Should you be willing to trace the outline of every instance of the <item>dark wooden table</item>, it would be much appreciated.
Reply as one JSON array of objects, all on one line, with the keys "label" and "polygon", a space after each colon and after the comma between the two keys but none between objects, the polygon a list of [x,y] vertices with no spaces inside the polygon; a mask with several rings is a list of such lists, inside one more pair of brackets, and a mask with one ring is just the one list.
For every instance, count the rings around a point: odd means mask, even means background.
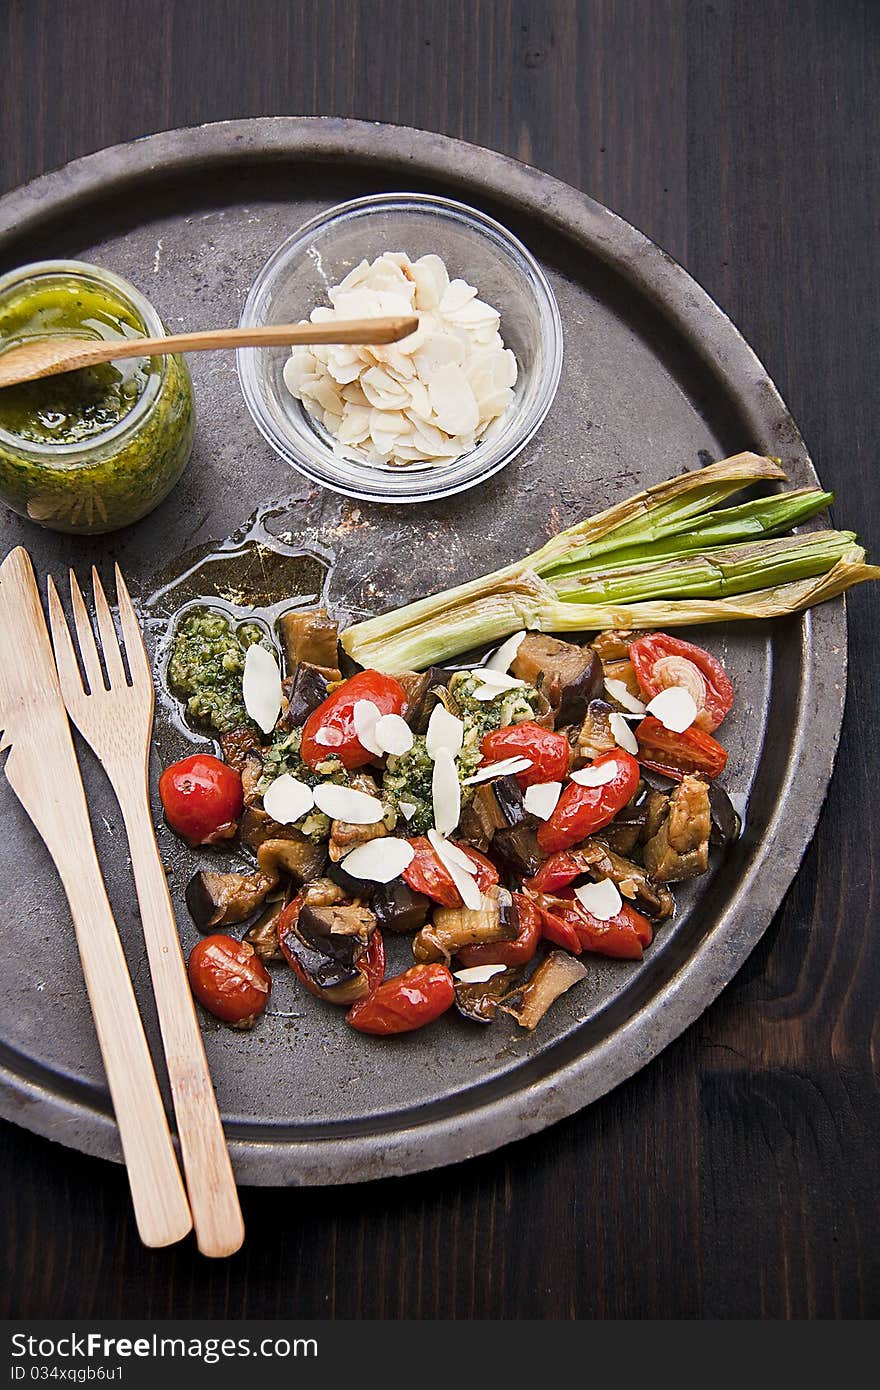
[{"label": "dark wooden table", "polygon": [[[863,591],[851,598],[850,696],[837,770],[817,835],[782,910],[750,962],[711,1010],[648,1069],[586,1112],[525,1143],[454,1169],[371,1186],[319,1191],[244,1192],[249,1242],[231,1262],[211,1265],[187,1247],[146,1253],[136,1239],[122,1172],[4,1125],[0,1129],[0,1315],[75,1317],[859,1317],[880,1314],[878,951],[878,595]],[[876,429],[880,104],[880,6],[870,0],[532,0],[66,0],[0,0],[0,192],[83,153],[160,129],[231,117],[307,113],[349,115],[426,127],[499,149],[583,188],[649,234],[689,269],[732,316],[765,362],[799,421],[824,483],[840,495],[839,513],[880,553]]]}]

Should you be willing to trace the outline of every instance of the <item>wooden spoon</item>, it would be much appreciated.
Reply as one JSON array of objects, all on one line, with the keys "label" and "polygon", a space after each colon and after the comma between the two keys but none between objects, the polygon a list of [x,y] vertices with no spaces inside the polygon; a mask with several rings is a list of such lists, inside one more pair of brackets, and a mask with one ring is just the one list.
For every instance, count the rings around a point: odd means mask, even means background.
[{"label": "wooden spoon", "polygon": [[0,352],[0,388],[103,363],[128,358],[227,348],[317,344],[389,344],[408,336],[418,329],[418,318],[414,315],[310,323],[223,329],[167,336],[126,340],[100,341],[70,337],[39,338]]}]

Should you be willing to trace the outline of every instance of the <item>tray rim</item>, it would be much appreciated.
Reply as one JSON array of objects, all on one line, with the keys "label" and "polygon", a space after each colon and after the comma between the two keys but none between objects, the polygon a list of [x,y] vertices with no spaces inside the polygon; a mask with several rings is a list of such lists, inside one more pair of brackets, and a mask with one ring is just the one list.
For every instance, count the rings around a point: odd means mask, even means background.
[{"label": "tray rim", "polygon": [[[846,608],[841,599],[800,618],[804,676],[792,729],[791,748],[803,750],[812,730],[811,759],[791,758],[785,783],[756,853],[719,921],[658,998],[653,997],[604,1041],[540,1080],[455,1115],[370,1135],[290,1141],[233,1138],[230,1147],[240,1183],[258,1185],[327,1185],[421,1172],[491,1151],[573,1114],[631,1077],[696,1020],[734,977],[771,923],[811,841],[832,774],[843,715],[846,689]],[[345,118],[284,116],[225,121],[161,132],[86,155],[0,197],[0,245],[90,199],[178,171],[249,160],[347,161],[437,179],[526,211],[568,238],[578,238],[668,319],[733,398],[754,444],[766,453],[794,455],[796,483],[815,482],[815,470],[796,425],[764,367],[730,319],[682,266],[641,232],[589,196],[540,171],[494,151],[433,132]],[[54,1090],[35,1077],[0,1066],[0,1116],[51,1139],[95,1156],[122,1161],[112,1113],[97,1091],[93,1108],[63,1085]],[[817,678],[822,655],[834,648],[838,680],[829,684]],[[794,838],[783,818],[783,804],[794,795],[800,813]]]}]

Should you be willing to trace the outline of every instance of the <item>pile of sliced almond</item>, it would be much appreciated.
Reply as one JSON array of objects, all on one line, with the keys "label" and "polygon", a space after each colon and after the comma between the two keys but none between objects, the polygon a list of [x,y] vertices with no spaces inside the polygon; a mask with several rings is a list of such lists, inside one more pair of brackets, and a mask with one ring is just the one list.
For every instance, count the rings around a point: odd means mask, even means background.
[{"label": "pile of sliced almond", "polygon": [[284,370],[284,384],[333,437],[336,456],[374,465],[445,464],[463,455],[498,426],[513,402],[518,362],[500,337],[500,312],[478,298],[477,289],[459,278],[451,278],[441,257],[426,254],[414,262],[403,252],[386,252],[371,263],[363,259],[328,295],[332,307],[318,306],[309,315],[313,322],[417,313],[419,330],[399,342],[385,346],[302,346],[294,348]]}]

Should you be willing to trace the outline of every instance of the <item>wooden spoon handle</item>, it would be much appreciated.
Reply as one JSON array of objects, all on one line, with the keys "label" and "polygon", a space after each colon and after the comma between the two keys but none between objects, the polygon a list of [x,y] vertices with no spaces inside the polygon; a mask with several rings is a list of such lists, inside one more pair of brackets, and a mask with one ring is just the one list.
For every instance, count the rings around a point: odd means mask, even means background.
[{"label": "wooden spoon handle", "polygon": [[[259,328],[231,328],[180,334],[154,338],[139,338],[121,343],[95,345],[95,361],[181,352],[230,348],[314,344],[385,344],[397,341],[415,331],[419,320],[413,315],[330,322],[263,326]],[[92,355],[84,350],[81,363],[85,366]]]},{"label": "wooden spoon handle", "polygon": [[205,1256],[224,1257],[239,1249],[244,1239],[243,1220],[229,1155],[183,959],[173,909],[149,811],[147,788],[115,781],[130,845],[133,871],[174,1107],[198,1248]]},{"label": "wooden spoon handle", "polygon": [[138,1229],[143,1242],[150,1247],[163,1247],[184,1238],[193,1224],[164,1108],[121,944],[93,846],[88,850],[78,841],[68,863],[58,865],[71,910],[88,994],[121,1141]]}]

